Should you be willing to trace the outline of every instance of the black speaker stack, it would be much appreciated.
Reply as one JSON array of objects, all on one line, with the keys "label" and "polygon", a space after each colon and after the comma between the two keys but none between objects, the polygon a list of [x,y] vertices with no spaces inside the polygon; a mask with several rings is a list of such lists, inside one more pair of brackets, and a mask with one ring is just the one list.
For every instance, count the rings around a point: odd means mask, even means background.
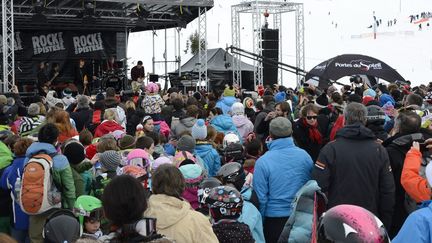
[{"label": "black speaker stack", "polygon": [[[263,81],[264,85],[268,85],[272,86],[278,83],[278,67],[277,63],[279,59],[279,29],[262,29],[262,56],[264,57],[263,62]],[[265,60],[271,60],[270,62]],[[275,63],[271,62],[274,61]]]}]

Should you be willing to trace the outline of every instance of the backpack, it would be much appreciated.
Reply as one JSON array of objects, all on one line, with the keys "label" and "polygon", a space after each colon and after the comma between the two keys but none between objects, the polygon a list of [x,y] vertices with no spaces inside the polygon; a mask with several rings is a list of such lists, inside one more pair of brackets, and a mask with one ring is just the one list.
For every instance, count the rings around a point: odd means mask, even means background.
[{"label": "backpack", "polygon": [[289,217],[279,238],[278,243],[293,242],[316,242],[316,230],[317,223],[321,215],[325,212],[327,201],[325,194],[321,192],[321,189],[315,180],[309,180],[297,193],[291,205],[292,209],[291,215]]},{"label": "backpack", "polygon": [[155,121],[154,124],[154,132],[161,134],[167,138],[168,138],[171,131],[170,128],[165,121]]},{"label": "backpack", "polygon": [[37,154],[30,158],[24,167],[19,194],[19,202],[21,207],[24,212],[30,215],[37,215],[45,212],[53,208],[61,208],[61,195],[54,183],[52,173],[53,160],[48,154]]},{"label": "backpack", "polygon": [[99,126],[103,120],[103,118],[104,112],[100,110],[95,110],[92,112],[92,116],[90,117],[90,121],[88,121],[88,124],[84,127],[87,128],[93,135],[96,129],[98,125]]}]

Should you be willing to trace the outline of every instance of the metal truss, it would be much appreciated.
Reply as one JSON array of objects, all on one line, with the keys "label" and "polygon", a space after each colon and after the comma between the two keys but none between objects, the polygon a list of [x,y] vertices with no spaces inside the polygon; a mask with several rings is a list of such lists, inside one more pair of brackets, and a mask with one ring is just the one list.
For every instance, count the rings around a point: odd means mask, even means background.
[{"label": "metal truss", "polygon": [[199,48],[199,77],[197,86],[197,90],[204,82],[206,84],[206,88],[207,92],[209,90],[209,86],[207,68],[207,44],[208,46],[207,39],[207,20],[206,16],[207,10],[206,8],[201,8],[200,6],[199,10],[198,25]]},{"label": "metal truss", "polygon": [[[236,47],[240,47],[240,14],[235,5],[231,8],[232,28],[232,45]],[[237,53],[233,53],[232,70],[233,68],[233,84],[238,86],[240,87],[242,86],[241,67],[241,57],[242,56]]]},{"label": "metal truss", "polygon": [[15,64],[14,53],[15,44],[14,35],[14,31],[13,0],[2,0],[2,37],[3,67],[3,72],[1,84],[1,92],[5,93],[11,91],[14,85],[15,81],[14,62]]},{"label": "metal truss", "polygon": [[[303,5],[299,5],[296,9],[296,67],[302,70],[305,70],[305,56],[304,35],[304,10]],[[297,74],[297,87],[300,87],[301,83],[302,76]]]},{"label": "metal truss", "polygon": [[[253,53],[254,53],[260,56],[262,55],[262,31],[261,18],[261,14],[259,8],[256,8],[252,15],[253,37]],[[260,86],[258,85],[263,85],[263,65],[262,61],[260,61],[254,60],[254,81],[255,87]]]},{"label": "metal truss", "polygon": [[[91,0],[95,7],[94,12],[95,22],[90,25],[86,26],[86,29],[92,28],[102,30],[120,30],[125,27],[130,28],[133,32],[140,17],[136,15],[136,10],[139,6],[145,10],[145,15],[140,18],[145,18],[146,26],[140,25],[135,31],[139,31],[180,27],[184,27],[188,23],[194,20],[198,15],[198,8],[212,8],[214,4],[214,0]],[[69,29],[82,29],[83,24],[81,18],[84,9],[83,0],[41,0],[43,3],[43,13],[47,18],[47,23],[38,23],[32,20],[33,15],[36,13],[34,4],[35,0],[13,0],[15,20],[17,29],[51,29]]]},{"label": "metal truss", "polygon": [[[262,36],[261,34],[263,13],[266,11],[273,17],[273,21],[274,29],[279,29],[279,62],[281,62],[283,57],[282,38],[283,33],[282,22],[282,14],[284,13],[295,12],[296,16],[295,20],[296,40],[296,62],[297,68],[304,69],[305,65],[304,30],[304,18],[303,3],[286,2],[285,0],[262,1],[254,0],[249,0],[240,4],[232,6],[232,11],[231,15],[232,19],[232,31],[233,41],[232,45],[237,48],[241,48],[240,43],[240,14],[245,13],[252,15],[253,33],[252,32],[253,40],[254,54],[261,55],[262,53]],[[263,85],[263,67],[262,62],[254,61],[255,70],[254,77],[255,88],[259,85]],[[240,82],[236,73],[241,73],[241,66],[240,65],[233,65],[233,74],[234,82]],[[280,83],[283,81],[282,70],[279,70],[280,74],[278,78]],[[301,75],[297,75],[297,83],[298,85],[301,79]]]}]

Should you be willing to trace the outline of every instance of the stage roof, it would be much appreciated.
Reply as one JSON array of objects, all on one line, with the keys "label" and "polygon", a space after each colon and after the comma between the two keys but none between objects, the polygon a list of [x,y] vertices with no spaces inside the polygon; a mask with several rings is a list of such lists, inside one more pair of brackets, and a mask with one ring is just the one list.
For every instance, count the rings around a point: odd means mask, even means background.
[{"label": "stage roof", "polygon": [[[89,30],[112,31],[125,31],[126,28],[133,32],[178,27],[186,27],[187,24],[197,18],[199,13],[198,8],[201,7],[212,8],[214,4],[214,0],[103,0],[98,0],[94,1],[84,0],[14,0],[14,14],[15,30]],[[46,18],[40,18],[40,14],[36,13],[42,13]],[[140,13],[140,18],[136,12]],[[96,17],[87,17],[91,15]]]}]

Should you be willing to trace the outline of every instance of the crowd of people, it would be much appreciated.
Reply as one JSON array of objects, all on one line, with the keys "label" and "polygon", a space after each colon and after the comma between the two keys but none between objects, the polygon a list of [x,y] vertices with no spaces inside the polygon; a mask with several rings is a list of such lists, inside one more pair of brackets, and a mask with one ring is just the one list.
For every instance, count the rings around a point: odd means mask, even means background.
[{"label": "crowd of people", "polygon": [[295,89],[277,85],[257,88],[257,92],[245,92],[229,83],[222,89],[215,89],[208,93],[200,91],[185,96],[177,89],[161,90],[159,84],[151,82],[129,95],[122,93],[118,95],[112,87],[94,97],[82,95],[74,96],[65,91],[60,98],[54,90],[35,102],[24,106],[16,87],[11,94],[0,95],[0,233],[1,242],[295,242],[432,242],[431,194],[432,174],[429,149],[432,145],[432,85],[413,87],[408,84],[346,85],[339,89],[333,85],[323,89],[307,84]]}]

